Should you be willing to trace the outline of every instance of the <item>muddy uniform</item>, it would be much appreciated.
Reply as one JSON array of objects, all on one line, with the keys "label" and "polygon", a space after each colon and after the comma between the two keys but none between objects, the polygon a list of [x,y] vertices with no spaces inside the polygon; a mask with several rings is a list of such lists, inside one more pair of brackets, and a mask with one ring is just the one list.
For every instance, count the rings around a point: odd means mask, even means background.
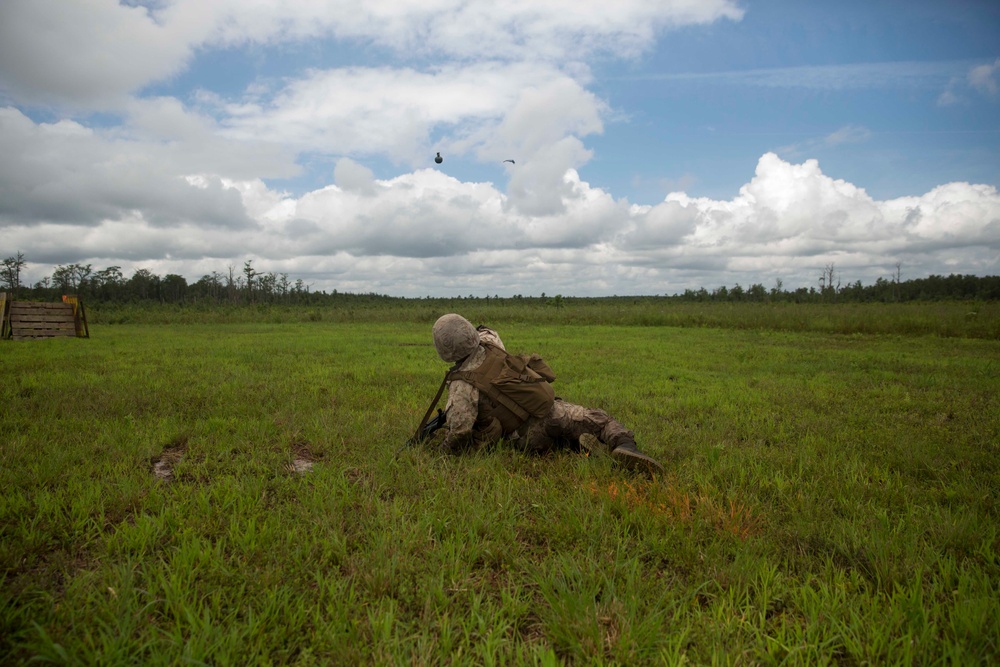
[{"label": "muddy uniform", "polygon": [[[454,378],[448,383],[447,432],[440,446],[452,452],[496,442],[502,437],[524,450],[541,453],[564,447],[579,447],[582,436],[591,436],[604,445],[620,462],[652,472],[660,472],[663,467],[636,449],[633,432],[602,410],[583,407],[557,398],[545,417],[531,417],[511,432],[505,432],[498,422],[488,416],[498,407],[491,398],[469,382]],[[487,346],[492,345],[504,349],[503,342],[495,331],[485,327],[475,328],[458,315],[445,315],[435,326],[435,343],[443,360],[457,362],[454,371],[467,372],[477,370],[487,358]]]}]

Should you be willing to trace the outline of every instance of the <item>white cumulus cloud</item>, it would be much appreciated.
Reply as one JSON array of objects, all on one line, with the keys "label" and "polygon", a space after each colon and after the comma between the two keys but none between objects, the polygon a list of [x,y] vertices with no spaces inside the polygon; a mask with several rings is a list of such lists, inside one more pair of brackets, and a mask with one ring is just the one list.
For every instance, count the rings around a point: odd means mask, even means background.
[{"label": "white cumulus cloud", "polygon": [[432,56],[459,61],[474,59],[562,62],[580,62],[595,51],[630,57],[650,47],[658,30],[722,19],[739,20],[744,13],[733,0],[622,0],[611,5],[594,0],[517,0],[501,3],[472,0],[385,0],[316,2],[312,0],[254,3],[243,0],[164,0],[124,3],[113,0],[5,0],[0,5],[0,87],[19,101],[96,108],[118,108],[131,93],[180,73],[201,50],[256,44],[277,44],[321,37],[352,41],[361,48],[374,43],[401,61]]},{"label": "white cumulus cloud", "polygon": [[[955,183],[940,186],[922,195],[879,201],[854,184],[825,175],[815,159],[791,164],[770,153],[761,156],[753,176],[732,200],[696,199],[678,191],[654,206],[631,205],[580,179],[570,168],[562,175],[561,206],[538,212],[526,211],[492,183],[464,182],[432,168],[377,180],[363,164],[343,158],[334,170],[337,183],[297,196],[269,189],[263,182],[192,173],[186,176],[147,170],[138,178],[89,194],[91,205],[71,215],[67,199],[60,215],[29,218],[22,213],[41,204],[25,199],[27,188],[6,190],[0,220],[4,230],[4,247],[24,252],[36,271],[46,271],[46,262],[145,267],[159,274],[178,273],[191,279],[252,258],[257,269],[303,276],[314,288],[384,292],[403,295],[551,293],[584,294],[669,293],[702,286],[782,280],[787,287],[812,283],[824,266],[833,262],[847,279],[871,282],[898,262],[917,263],[928,273],[946,273],[957,265],[967,272],[991,273],[1000,269],[1000,195],[993,186]],[[90,144],[91,153],[102,154],[117,140],[68,124],[50,129],[9,111],[1,119],[27,125],[36,133],[59,133]],[[37,165],[40,181],[49,178],[62,157],[51,150]]]}]

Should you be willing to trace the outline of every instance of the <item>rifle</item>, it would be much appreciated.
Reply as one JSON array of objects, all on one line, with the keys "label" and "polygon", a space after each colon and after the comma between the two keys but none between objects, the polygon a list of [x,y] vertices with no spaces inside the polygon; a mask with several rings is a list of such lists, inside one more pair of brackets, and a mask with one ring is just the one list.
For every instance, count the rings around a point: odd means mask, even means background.
[{"label": "rifle", "polygon": [[449,370],[442,382],[435,396],[427,410],[416,431],[404,444],[397,454],[407,447],[415,445],[433,436],[434,432],[446,425],[447,413],[438,408],[437,415],[432,419],[430,417],[442,395],[448,380]]},{"label": "rifle", "polygon": [[439,408],[435,417],[430,420],[413,436],[405,443],[409,446],[417,444],[433,437],[436,431],[446,425],[447,413]]}]

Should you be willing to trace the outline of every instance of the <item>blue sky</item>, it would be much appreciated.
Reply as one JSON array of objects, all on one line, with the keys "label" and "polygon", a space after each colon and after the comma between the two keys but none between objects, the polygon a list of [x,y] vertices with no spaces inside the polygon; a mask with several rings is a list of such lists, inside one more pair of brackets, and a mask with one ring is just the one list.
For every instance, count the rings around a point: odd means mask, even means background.
[{"label": "blue sky", "polygon": [[68,262],[182,274],[190,281],[251,259],[259,271],[285,273],[318,289],[396,294],[669,294],[691,288],[753,283],[809,286],[832,264],[844,282],[872,282],[902,266],[904,278],[946,273],[997,274],[1000,259],[1000,4],[988,2],[763,2],[724,0],[471,2],[467,0],[261,3],[251,6],[236,0],[172,0],[120,3],[109,0],[9,0],[0,7],[0,147],[8,157],[0,169],[0,255],[26,254],[31,281]]},{"label": "blue sky", "polygon": [[[749,161],[769,150],[789,159],[818,158],[827,173],[863,186],[875,197],[913,196],[949,180],[997,183],[1000,179],[998,106],[979,100],[944,107],[936,102],[952,80],[964,78],[974,65],[990,62],[1000,45],[1000,5],[933,2],[751,2],[741,22],[722,21],[706,29],[690,28],[664,37],[655,53],[640,62],[609,65],[595,88],[613,104],[632,111],[634,122],[611,128],[599,144],[602,155],[635,172],[631,180],[640,182],[659,167],[669,182],[684,182],[695,196],[731,197],[745,181]],[[646,201],[660,193],[649,183],[645,189],[633,188],[630,196]],[[846,127],[858,130],[839,143],[825,139]],[[623,180],[613,190],[625,192],[629,185]]]}]

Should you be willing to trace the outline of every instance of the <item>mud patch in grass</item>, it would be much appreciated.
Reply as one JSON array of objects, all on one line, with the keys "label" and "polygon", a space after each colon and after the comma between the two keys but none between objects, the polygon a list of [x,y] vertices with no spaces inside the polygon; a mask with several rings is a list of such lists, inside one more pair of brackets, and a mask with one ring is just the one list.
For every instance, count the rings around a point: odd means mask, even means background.
[{"label": "mud patch in grass", "polygon": [[177,463],[182,459],[187,447],[187,436],[183,436],[173,441],[166,446],[161,454],[151,459],[151,467],[153,475],[158,479],[165,482],[173,481],[174,477],[173,470]]},{"label": "mud patch in grass", "polygon": [[293,459],[286,467],[288,471],[297,474],[304,474],[312,470],[313,465],[320,458],[312,452],[309,442],[304,440],[297,440],[292,443]]}]

